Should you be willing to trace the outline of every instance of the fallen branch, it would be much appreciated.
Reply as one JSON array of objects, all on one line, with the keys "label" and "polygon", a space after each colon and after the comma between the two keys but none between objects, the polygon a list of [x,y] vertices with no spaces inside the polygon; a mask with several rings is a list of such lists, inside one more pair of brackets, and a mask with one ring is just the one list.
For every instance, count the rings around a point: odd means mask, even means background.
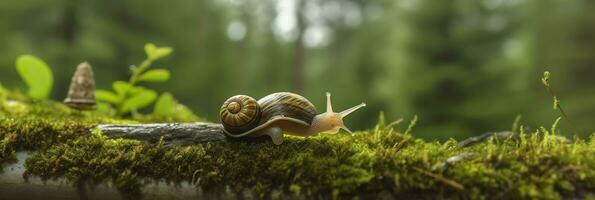
[{"label": "fallen branch", "polygon": [[210,123],[164,123],[160,124],[109,124],[99,125],[98,127],[104,135],[110,138],[118,138],[131,139],[149,142],[152,143],[158,142],[162,136],[166,145],[170,145],[177,144],[182,146],[200,143],[211,142],[225,142],[228,140],[220,124]]}]

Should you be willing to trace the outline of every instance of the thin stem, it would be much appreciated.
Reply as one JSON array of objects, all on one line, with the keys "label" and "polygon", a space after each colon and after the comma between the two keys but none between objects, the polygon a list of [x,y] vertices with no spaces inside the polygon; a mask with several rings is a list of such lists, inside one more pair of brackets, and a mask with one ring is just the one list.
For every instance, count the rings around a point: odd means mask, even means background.
[{"label": "thin stem", "polygon": [[149,68],[152,62],[148,59],[145,59],[140,65],[140,66],[132,71],[132,74],[129,80],[129,84],[130,86],[124,93],[123,92],[124,96],[120,98],[125,99],[130,89],[134,87],[138,82],[140,74],[141,74]]},{"label": "thin stem", "polygon": [[148,69],[152,62],[148,59],[146,59],[140,64],[138,68],[134,69],[131,76],[129,80],[130,85],[133,86],[138,82],[138,79],[140,75],[141,74]]},{"label": "thin stem", "polygon": [[569,119],[566,113],[560,104],[558,99],[555,93],[552,88],[548,85],[546,85],[547,90],[552,97],[554,98],[554,102],[555,106],[560,112],[563,117],[567,122],[575,134],[576,134],[576,129],[575,129],[573,124]]}]

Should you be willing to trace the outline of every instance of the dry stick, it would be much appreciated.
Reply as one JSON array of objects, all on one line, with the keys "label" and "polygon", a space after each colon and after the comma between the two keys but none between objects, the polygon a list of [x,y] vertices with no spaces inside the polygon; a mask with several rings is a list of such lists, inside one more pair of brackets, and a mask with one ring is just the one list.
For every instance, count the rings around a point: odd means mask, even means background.
[{"label": "dry stick", "polygon": [[451,180],[437,174],[432,173],[416,167],[414,167],[412,168],[419,172],[431,177],[449,186],[450,186],[456,190],[460,191],[464,191],[464,186],[457,182],[453,180]]}]

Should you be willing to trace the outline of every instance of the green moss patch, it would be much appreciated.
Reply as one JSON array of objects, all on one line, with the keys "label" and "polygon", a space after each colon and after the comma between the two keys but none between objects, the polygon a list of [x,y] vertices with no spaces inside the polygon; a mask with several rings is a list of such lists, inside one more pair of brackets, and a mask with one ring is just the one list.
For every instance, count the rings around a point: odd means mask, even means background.
[{"label": "green moss patch", "polygon": [[[388,195],[407,198],[437,198],[510,199],[527,198],[554,199],[574,197],[589,197],[595,189],[595,138],[567,140],[543,128],[531,133],[518,133],[512,139],[504,140],[492,139],[467,148],[457,148],[457,141],[429,142],[418,139],[411,134],[404,134],[380,124],[373,129],[356,133],[353,137],[345,134],[313,136],[308,138],[290,137],[280,146],[273,145],[268,139],[239,140],[223,143],[208,143],[183,147],[179,146],[165,147],[163,143],[149,144],[123,139],[107,139],[98,131],[90,131],[97,123],[135,123],[90,114],[61,110],[53,105],[40,105],[28,109],[27,114],[0,114],[0,162],[13,161],[16,148],[36,151],[26,162],[26,176],[39,176],[46,179],[66,178],[76,184],[82,182],[110,183],[126,194],[139,194],[144,184],[143,179],[167,180],[176,184],[186,180],[210,193],[228,188],[239,194],[248,189],[259,197],[271,197],[276,189],[287,195],[326,198],[341,198],[357,196],[363,198],[376,198]],[[472,156],[443,170],[431,171],[434,167],[461,153],[471,153]]]},{"label": "green moss patch", "polygon": [[[229,143],[218,143],[168,148],[161,144],[147,145],[135,141],[106,139],[98,133],[56,145],[31,157],[26,164],[29,173],[47,178],[66,177],[75,182],[88,180],[111,183],[126,192],[138,192],[142,184],[138,178],[142,177],[167,180],[175,182],[188,181],[207,189],[216,190],[226,186],[239,193],[246,189],[250,189],[261,197],[267,197],[274,188],[292,194],[319,197],[347,197],[355,195],[374,197],[379,194],[388,193],[396,196],[413,197],[423,194],[431,194],[435,197],[512,198],[556,198],[581,196],[595,189],[595,158],[595,139],[579,140],[569,143],[547,133],[537,132],[516,140],[500,141],[494,140],[465,149],[457,149],[455,141],[429,143],[391,130],[377,130],[366,132],[360,132],[353,137],[344,135],[322,136],[307,138],[290,137],[282,146],[276,146],[268,141],[240,141]],[[430,172],[433,166],[461,152],[475,153],[473,157],[441,172]],[[464,188],[457,188],[453,183],[459,184]]]}]

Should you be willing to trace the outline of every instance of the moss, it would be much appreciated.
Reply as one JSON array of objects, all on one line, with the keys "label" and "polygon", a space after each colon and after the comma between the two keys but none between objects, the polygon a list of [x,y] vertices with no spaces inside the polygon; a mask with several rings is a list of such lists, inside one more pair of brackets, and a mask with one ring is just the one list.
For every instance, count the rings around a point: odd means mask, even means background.
[{"label": "moss", "polygon": [[33,150],[43,150],[53,146],[53,145],[73,140],[81,136],[88,135],[90,129],[99,123],[134,123],[134,121],[124,120],[117,120],[102,116],[96,116],[91,113],[83,113],[72,110],[61,104],[52,102],[41,102],[28,104],[17,101],[9,101],[4,104],[0,110],[0,166],[6,163],[16,161],[15,156],[16,149]]},{"label": "moss", "polygon": [[[520,133],[517,137],[507,140],[492,140],[462,149],[457,147],[457,141],[428,142],[386,127],[382,121],[373,129],[356,133],[353,137],[345,134],[316,136],[307,138],[289,137],[283,145],[275,146],[268,139],[237,140],[227,143],[209,143],[184,147],[178,146],[166,147],[161,143],[152,145],[130,140],[109,140],[96,131],[90,133],[88,129],[99,123],[134,123],[91,114],[73,112],[57,104],[48,103],[28,107],[27,113],[7,114],[0,118],[0,152],[3,158],[13,159],[16,148],[32,149],[38,152],[26,160],[27,175],[33,175],[48,179],[64,177],[76,184],[85,181],[106,183],[114,185],[126,194],[137,195],[144,184],[140,178],[166,180],[175,183],[187,181],[209,191],[222,190],[227,186],[239,194],[247,188],[260,197],[272,197],[272,190],[279,190],[289,195],[323,198],[341,198],[357,196],[364,198],[377,198],[385,194],[408,198],[430,198],[513,199],[524,198],[555,199],[573,197],[592,197],[595,189],[595,138],[566,140],[551,131],[543,128],[531,133]],[[466,152],[474,155],[442,171],[431,171],[432,167],[451,157]],[[407,130],[411,131],[413,124]]]},{"label": "moss", "polygon": [[15,148],[14,148],[16,140],[16,134],[6,134],[8,135],[4,135],[4,138],[0,140],[0,166],[1,168],[3,163],[12,162],[16,161]]},{"label": "moss", "polygon": [[29,173],[48,178],[65,176],[74,181],[89,180],[112,183],[124,191],[135,192],[142,184],[135,178],[144,177],[174,181],[190,181],[204,188],[214,189],[226,184],[238,193],[247,187],[262,197],[268,196],[273,189],[315,197],[346,197],[365,194],[373,196],[387,190],[397,196],[407,196],[429,192],[438,196],[460,198],[464,197],[479,198],[557,198],[575,196],[594,189],[595,175],[593,169],[595,162],[593,158],[595,140],[584,141],[577,140],[569,144],[556,139],[547,133],[539,132],[529,135],[523,140],[498,141],[494,140],[463,150],[467,152],[473,152],[476,156],[437,175],[466,186],[464,191],[459,191],[440,180],[419,171],[429,170],[431,166],[463,151],[457,148],[455,141],[440,142],[426,142],[392,131],[383,131],[360,132],[353,137],[341,135],[304,138],[290,137],[282,146],[275,146],[267,141],[238,141],[227,144],[207,144],[182,147],[165,148],[160,144],[153,146],[127,140],[107,140],[97,133],[90,137],[83,137],[55,146],[30,158],[26,165]]}]

